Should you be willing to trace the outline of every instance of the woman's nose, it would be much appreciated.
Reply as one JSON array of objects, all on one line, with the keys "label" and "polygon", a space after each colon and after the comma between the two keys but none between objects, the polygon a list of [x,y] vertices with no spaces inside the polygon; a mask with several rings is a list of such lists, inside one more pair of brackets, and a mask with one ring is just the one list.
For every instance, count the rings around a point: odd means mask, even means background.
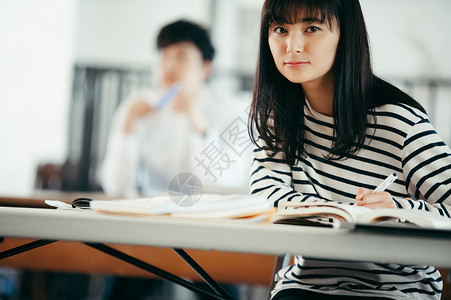
[{"label": "woman's nose", "polygon": [[300,53],[304,51],[304,38],[302,34],[296,33],[297,34],[292,34],[287,37],[287,52],[290,53]]}]

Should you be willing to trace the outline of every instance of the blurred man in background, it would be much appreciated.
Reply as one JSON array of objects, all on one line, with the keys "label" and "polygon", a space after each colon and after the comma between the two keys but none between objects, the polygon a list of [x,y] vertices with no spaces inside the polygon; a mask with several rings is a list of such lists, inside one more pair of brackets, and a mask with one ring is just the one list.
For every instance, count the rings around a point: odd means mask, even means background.
[{"label": "blurred man in background", "polygon": [[151,195],[166,194],[171,180],[181,172],[189,172],[197,175],[205,186],[213,185],[238,188],[247,189],[249,171],[247,159],[233,160],[222,155],[223,164],[228,164],[229,169],[218,176],[199,158],[201,154],[218,148],[220,141],[218,134],[224,131],[233,121],[237,114],[230,103],[224,102],[219,95],[206,88],[206,82],[210,74],[215,51],[206,30],[199,25],[190,21],[180,20],[162,27],[157,38],[157,47],[160,53],[159,88],[143,90],[133,94],[121,104],[115,115],[102,171],[102,187],[107,194],[120,196]]}]

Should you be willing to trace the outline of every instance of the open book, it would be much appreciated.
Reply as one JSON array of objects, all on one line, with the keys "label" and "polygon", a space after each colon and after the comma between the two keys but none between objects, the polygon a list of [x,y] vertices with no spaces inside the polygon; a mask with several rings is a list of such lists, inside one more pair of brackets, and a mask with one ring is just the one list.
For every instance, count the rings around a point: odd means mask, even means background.
[{"label": "open book", "polygon": [[279,208],[274,218],[275,223],[297,224],[304,225],[312,225],[312,221],[324,225],[329,222],[323,220],[331,218],[337,221],[359,224],[371,224],[391,222],[394,223],[399,221],[415,226],[427,228],[446,229],[451,229],[451,219],[426,211],[403,209],[392,209],[388,208],[372,209],[366,207],[343,204],[338,204],[333,202],[309,203],[297,203],[285,202],[279,204]]}]

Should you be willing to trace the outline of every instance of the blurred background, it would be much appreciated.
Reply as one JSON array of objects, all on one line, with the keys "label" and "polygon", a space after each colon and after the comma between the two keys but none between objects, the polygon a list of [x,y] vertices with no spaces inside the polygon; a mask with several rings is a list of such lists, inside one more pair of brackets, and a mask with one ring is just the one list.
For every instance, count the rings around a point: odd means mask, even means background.
[{"label": "blurred background", "polygon": [[[163,1],[141,0],[37,0],[1,0],[0,5],[0,141],[0,194],[28,194],[36,188],[47,187],[66,190],[98,190],[98,168],[105,152],[105,145],[113,112],[119,102],[139,86],[152,85],[153,68],[157,59],[155,40],[157,32],[162,25],[180,18],[191,19],[209,27],[217,51],[211,85],[235,96],[238,102],[249,103],[255,67],[261,0],[167,0]],[[413,96],[424,105],[441,137],[449,144],[451,140],[450,116],[451,112],[451,41],[449,37],[451,2],[447,0],[361,0],[366,19],[373,53],[374,67],[377,74],[391,81]],[[45,172],[61,176],[56,178],[45,178]]]}]

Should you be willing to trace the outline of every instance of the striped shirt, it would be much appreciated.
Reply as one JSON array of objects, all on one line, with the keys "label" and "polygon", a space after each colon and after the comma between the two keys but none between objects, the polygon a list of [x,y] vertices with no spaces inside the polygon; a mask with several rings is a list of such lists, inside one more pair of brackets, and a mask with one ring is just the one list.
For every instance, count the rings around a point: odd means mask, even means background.
[{"label": "striped shirt", "polygon": [[[315,112],[307,103],[305,107],[305,119],[306,155],[293,166],[283,163],[283,153],[278,153],[271,158],[264,149],[255,148],[254,153],[251,180],[251,193],[266,196],[274,202],[276,208],[281,201],[304,202],[333,201],[348,204],[355,204],[355,196],[359,187],[373,189],[389,174],[395,172],[399,177],[388,189],[399,209],[411,209],[426,210],[449,217],[451,213],[451,151],[445,144],[429,122],[427,115],[416,109],[403,104],[386,104],[375,109],[376,123],[373,117],[369,116],[369,124],[364,145],[358,153],[342,160],[329,160],[325,158],[332,144],[333,138],[333,118]],[[293,265],[279,271],[276,277],[277,283],[272,295],[283,289],[299,288],[336,295],[375,296],[397,299],[439,299],[442,287],[441,275],[433,266],[417,265],[401,265],[389,263],[384,264],[367,262],[338,262],[319,260],[296,256]]]}]

